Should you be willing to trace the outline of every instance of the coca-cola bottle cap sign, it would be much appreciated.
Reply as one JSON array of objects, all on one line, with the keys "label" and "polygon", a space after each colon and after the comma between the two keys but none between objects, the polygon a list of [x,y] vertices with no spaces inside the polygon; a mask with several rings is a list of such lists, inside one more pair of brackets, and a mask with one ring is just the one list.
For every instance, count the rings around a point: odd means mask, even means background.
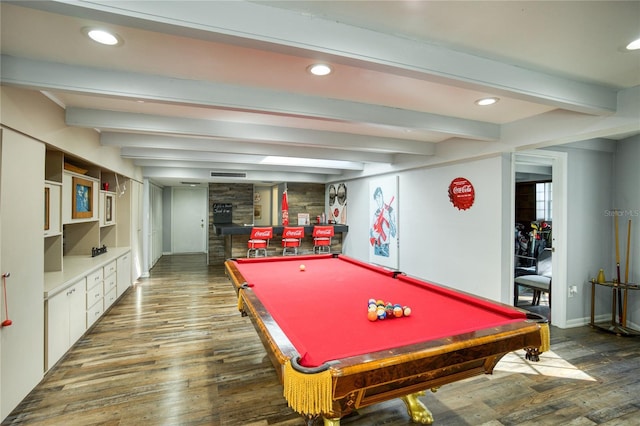
[{"label": "coca-cola bottle cap sign", "polygon": [[464,210],[469,209],[473,205],[475,197],[475,192],[473,186],[470,181],[462,177],[457,177],[450,183],[448,192],[450,200],[454,206],[460,210]]}]

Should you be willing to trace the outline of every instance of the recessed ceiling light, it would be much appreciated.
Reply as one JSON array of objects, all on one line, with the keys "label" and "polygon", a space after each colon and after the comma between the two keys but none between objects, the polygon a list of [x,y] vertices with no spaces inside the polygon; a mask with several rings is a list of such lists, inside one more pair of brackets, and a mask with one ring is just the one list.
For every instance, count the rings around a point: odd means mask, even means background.
[{"label": "recessed ceiling light", "polygon": [[328,65],[324,64],[314,64],[309,67],[308,66],[308,71],[312,74],[318,76],[324,76],[329,74],[332,72],[332,68]]},{"label": "recessed ceiling light", "polygon": [[640,38],[638,39],[637,39],[628,44],[626,47],[627,50],[636,50],[640,49]]},{"label": "recessed ceiling light", "polygon": [[485,106],[492,105],[498,102],[499,100],[499,98],[495,97],[490,97],[486,98],[483,98],[476,101],[474,103],[480,106]]},{"label": "recessed ceiling light", "polygon": [[103,29],[95,28],[83,28],[83,32],[94,41],[105,45],[114,46],[122,44],[121,38],[116,34],[110,32]]}]

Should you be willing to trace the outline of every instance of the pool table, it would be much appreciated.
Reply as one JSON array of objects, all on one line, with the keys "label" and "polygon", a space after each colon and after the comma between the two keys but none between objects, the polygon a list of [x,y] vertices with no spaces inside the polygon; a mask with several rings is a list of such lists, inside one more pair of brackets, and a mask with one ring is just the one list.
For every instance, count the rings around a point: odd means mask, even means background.
[{"label": "pool table", "polygon": [[[325,425],[339,425],[340,418],[359,408],[394,398],[402,398],[414,423],[431,424],[433,416],[418,397],[445,384],[492,371],[499,360],[508,352],[525,348],[534,357],[549,346],[549,329],[543,317],[533,318],[525,311],[341,255],[321,255],[231,259],[225,261],[225,269],[238,295],[238,307],[242,314],[249,316],[284,386],[284,395],[290,407],[308,419],[323,416]],[[371,320],[368,315],[370,299],[410,307],[409,315]]]}]

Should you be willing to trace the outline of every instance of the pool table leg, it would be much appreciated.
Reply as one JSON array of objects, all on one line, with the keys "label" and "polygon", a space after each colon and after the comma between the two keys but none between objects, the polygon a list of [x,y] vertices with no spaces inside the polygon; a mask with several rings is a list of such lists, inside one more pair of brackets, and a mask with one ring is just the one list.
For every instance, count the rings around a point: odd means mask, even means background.
[{"label": "pool table leg", "polygon": [[411,394],[401,397],[406,405],[408,413],[412,419],[414,423],[427,424],[432,424],[434,419],[432,414],[422,402],[417,398],[425,395],[425,391],[415,393]]}]

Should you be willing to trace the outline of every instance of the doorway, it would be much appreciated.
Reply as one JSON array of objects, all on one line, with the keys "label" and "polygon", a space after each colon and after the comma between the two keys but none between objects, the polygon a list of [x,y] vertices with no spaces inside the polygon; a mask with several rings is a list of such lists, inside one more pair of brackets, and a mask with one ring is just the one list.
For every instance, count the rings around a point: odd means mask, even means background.
[{"label": "doorway", "polygon": [[[514,303],[522,308],[553,319],[554,324],[563,327],[566,321],[567,286],[566,281],[566,267],[567,259],[565,247],[566,233],[566,153],[542,150],[536,150],[514,154],[513,161],[514,214],[512,223],[514,232],[513,281]],[[516,285],[516,276],[524,274],[534,278],[533,283],[541,283],[542,292],[534,286]],[[544,291],[546,281],[544,277],[549,278],[550,287],[548,292]]]},{"label": "doorway", "polygon": [[172,254],[191,253],[207,253],[206,246],[208,226],[207,227],[208,211],[208,196],[206,188],[172,187],[171,220],[171,230]]}]

